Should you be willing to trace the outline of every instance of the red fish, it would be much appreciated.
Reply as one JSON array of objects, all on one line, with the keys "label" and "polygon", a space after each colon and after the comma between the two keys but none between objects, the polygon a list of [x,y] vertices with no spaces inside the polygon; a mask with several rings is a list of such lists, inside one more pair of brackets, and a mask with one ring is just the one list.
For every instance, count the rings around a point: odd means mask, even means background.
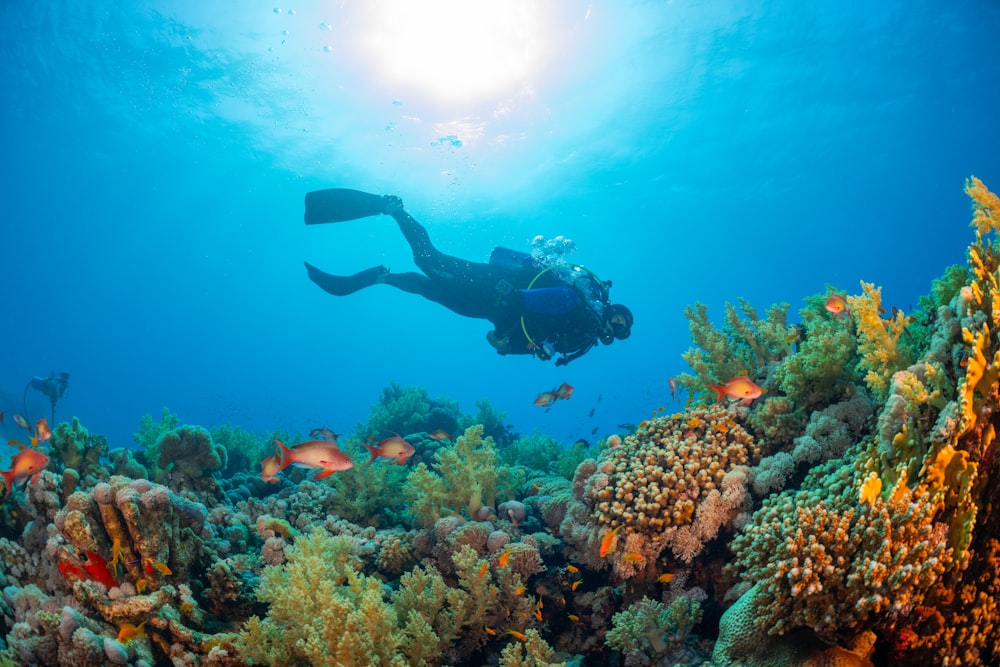
[{"label": "red fish", "polygon": [[409,457],[415,452],[415,448],[397,433],[394,436],[383,440],[376,445],[362,443],[365,448],[369,450],[371,456],[369,463],[373,462],[380,458],[388,460],[400,465],[404,465]]},{"label": "red fish", "polygon": [[539,394],[534,401],[533,405],[540,407],[549,407],[555,403],[558,397],[553,391],[547,391]]},{"label": "red fish", "polygon": [[825,304],[826,310],[838,317],[843,316],[847,314],[848,305],[846,300],[842,295],[834,293],[830,295]]},{"label": "red fish", "polygon": [[275,439],[276,451],[279,461],[275,474],[289,465],[306,468],[317,468],[321,470],[313,479],[322,480],[336,472],[350,469],[354,466],[351,458],[338,447],[335,442],[328,440],[315,440],[304,442],[290,448],[280,441]]},{"label": "red fish", "polygon": [[36,443],[40,444],[45,442],[51,438],[51,431],[46,419],[42,418],[36,421],[35,434]]},{"label": "red fish", "polygon": [[558,399],[563,400],[569,400],[571,396],[574,391],[574,387],[573,387],[566,382],[562,382],[554,391]]},{"label": "red fish", "polygon": [[722,401],[724,397],[740,400],[743,405],[748,405],[755,399],[761,396],[766,391],[756,384],[747,376],[744,375],[731,378],[723,385],[708,385],[708,387],[714,390],[718,396],[718,402]]},{"label": "red fish", "polygon": [[452,441],[453,439],[450,433],[442,429],[437,429],[428,434],[430,438],[431,438],[437,441]]},{"label": "red fish", "polygon": [[93,552],[87,554],[87,560],[83,563],[82,568],[91,580],[96,581],[103,584],[110,589],[119,585],[111,573],[107,562],[100,554]]},{"label": "red fish", "polygon": [[49,457],[36,449],[25,448],[13,457],[11,463],[11,469],[6,471],[0,471],[0,475],[5,483],[4,499],[9,495],[14,485],[21,480],[30,477],[32,483],[36,480],[41,471],[45,469],[49,462]]}]

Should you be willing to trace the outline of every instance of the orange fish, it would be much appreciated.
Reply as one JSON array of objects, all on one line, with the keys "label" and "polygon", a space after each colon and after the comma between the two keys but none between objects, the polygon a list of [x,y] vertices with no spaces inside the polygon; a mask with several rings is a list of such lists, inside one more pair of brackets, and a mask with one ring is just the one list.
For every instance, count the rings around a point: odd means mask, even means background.
[{"label": "orange fish", "polygon": [[147,586],[147,580],[144,578],[139,578],[135,584],[136,590],[138,594],[142,594],[146,590]]},{"label": "orange fish", "polygon": [[502,568],[506,566],[510,557],[510,550],[504,550],[500,555],[498,559],[498,568]]},{"label": "orange fish", "polygon": [[485,561],[481,566],[479,570],[479,576],[481,577],[485,575],[487,571],[488,567],[488,565]]},{"label": "orange fish", "polygon": [[507,630],[507,634],[509,634],[517,639],[522,641],[526,641],[527,637],[524,633],[513,630]]},{"label": "orange fish", "polygon": [[279,483],[276,478],[280,468],[280,461],[277,455],[271,455],[261,461],[262,473],[261,477],[263,481],[273,483]]},{"label": "orange fish", "polygon": [[570,620],[574,622],[578,622],[580,618],[576,615],[568,612],[567,616]]},{"label": "orange fish", "polygon": [[668,381],[670,389],[670,393],[671,401],[675,401],[676,387],[676,382],[675,378],[671,377]]},{"label": "orange fish", "polygon": [[36,421],[35,433],[36,447],[38,443],[43,443],[50,439],[51,435],[51,431],[46,419],[42,418]]},{"label": "orange fish", "polygon": [[562,382],[554,391],[557,398],[561,400],[569,400],[571,396],[575,389],[570,385],[566,382]]},{"label": "orange fish", "polygon": [[534,615],[537,620],[542,621],[543,619],[542,614],[542,610],[543,604],[541,598],[539,598],[537,606]]},{"label": "orange fish", "polygon": [[147,637],[143,629],[146,621],[142,621],[138,626],[130,623],[124,623],[120,626],[120,630],[117,638],[120,643],[127,643],[138,637]]},{"label": "orange fish", "polygon": [[275,474],[289,465],[305,468],[316,468],[321,470],[313,480],[324,479],[336,472],[350,469],[354,466],[351,458],[338,447],[335,442],[327,440],[314,440],[301,443],[290,449],[280,441],[275,439],[276,453],[279,459],[278,469]]},{"label": "orange fish", "polygon": [[828,299],[825,304],[825,309],[829,312],[838,317],[846,315],[848,311],[848,305],[846,300],[842,295],[834,293]]},{"label": "orange fish", "polygon": [[184,614],[190,614],[194,611],[195,607],[194,603],[188,602],[183,602],[178,606],[179,611]]},{"label": "orange fish", "polygon": [[723,385],[708,385],[708,387],[716,392],[718,396],[718,402],[722,401],[724,397],[741,400],[742,405],[748,405],[755,399],[762,395],[765,391],[751,380],[747,375],[733,377]]},{"label": "orange fish", "polygon": [[657,577],[657,582],[662,583],[669,583],[673,577],[673,573],[663,573]]},{"label": "orange fish", "polygon": [[121,546],[120,538],[116,537],[113,541],[113,544],[111,552],[112,556],[112,560],[108,564],[109,573],[110,571],[114,577],[118,575],[118,569],[122,564],[122,560],[123,550]]},{"label": "orange fish", "polygon": [[383,440],[376,445],[362,443],[365,448],[369,450],[371,456],[369,463],[373,462],[380,458],[394,462],[398,465],[404,465],[409,457],[415,452],[415,448],[397,433],[392,437]]},{"label": "orange fish", "polygon": [[615,529],[607,533],[602,539],[599,550],[599,557],[604,558],[611,550],[612,544],[616,535],[621,528],[623,524],[619,524]]},{"label": "orange fish", "polygon": [[453,439],[450,433],[442,429],[436,429],[428,434],[429,437],[437,441],[452,441]]},{"label": "orange fish", "polygon": [[0,475],[5,483],[5,489],[4,498],[8,497],[14,485],[21,480],[30,477],[32,484],[49,463],[49,457],[35,449],[25,448],[13,457],[11,463],[11,469],[6,471],[0,471]]},{"label": "orange fish", "polygon": [[13,418],[16,424],[20,427],[30,432],[31,430],[30,424],[28,422],[22,415],[18,414],[14,414]]},{"label": "orange fish", "polygon": [[566,567],[567,571],[571,573],[577,573],[579,572],[579,568],[569,563]]},{"label": "orange fish", "polygon": [[641,554],[634,552],[628,552],[622,557],[622,561],[633,564],[638,564],[642,563],[645,559]]},{"label": "orange fish", "polygon": [[484,626],[484,629],[486,633],[492,636],[496,636],[496,630],[493,629],[488,626]]},{"label": "orange fish", "polygon": [[536,398],[533,403],[534,406],[543,407],[549,407],[555,403],[558,399],[555,393],[551,391],[547,391],[539,394]]},{"label": "orange fish", "polygon": [[515,590],[515,595],[519,596],[523,594],[526,590],[526,586],[522,585],[518,586]]},{"label": "orange fish", "polygon": [[583,579],[581,579],[573,582],[571,586],[571,591],[575,591],[583,581]]},{"label": "orange fish", "polygon": [[162,575],[173,575],[172,570],[165,564],[159,561],[147,557],[144,561],[144,570],[148,575],[152,575],[154,571],[158,572]]}]

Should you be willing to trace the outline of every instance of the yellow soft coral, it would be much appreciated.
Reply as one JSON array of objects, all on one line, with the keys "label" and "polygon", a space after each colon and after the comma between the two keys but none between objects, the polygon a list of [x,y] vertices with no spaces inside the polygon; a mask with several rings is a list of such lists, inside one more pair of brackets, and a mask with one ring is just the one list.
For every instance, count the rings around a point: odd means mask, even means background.
[{"label": "yellow soft coral", "polygon": [[907,367],[910,363],[904,356],[899,346],[899,341],[909,321],[900,310],[890,319],[886,320],[881,318],[881,288],[861,281],[863,295],[852,295],[847,297],[849,308],[856,324],[858,337],[858,351],[861,357],[859,366],[862,371],[867,371],[865,381],[876,396],[884,399],[888,391],[890,381],[894,373]]},{"label": "yellow soft coral", "polygon": [[990,191],[979,178],[972,176],[965,183],[965,192],[972,198],[974,213],[971,225],[977,229],[977,233],[981,236],[985,236],[992,232],[1000,232],[1000,197]]}]

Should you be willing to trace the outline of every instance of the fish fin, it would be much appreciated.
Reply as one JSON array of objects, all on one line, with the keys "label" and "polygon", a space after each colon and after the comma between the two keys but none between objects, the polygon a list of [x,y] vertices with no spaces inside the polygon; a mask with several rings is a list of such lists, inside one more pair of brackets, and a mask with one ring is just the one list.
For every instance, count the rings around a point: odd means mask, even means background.
[{"label": "fish fin", "polygon": [[335,471],[331,468],[324,468],[313,477],[313,480],[316,481],[322,480],[332,475]]},{"label": "fish fin", "polygon": [[274,440],[275,448],[275,452],[278,458],[279,463],[279,467],[275,474],[289,465],[293,456],[292,450],[285,445],[282,441],[276,439]]},{"label": "fish fin", "polygon": [[380,454],[376,447],[366,443],[361,443],[363,447],[369,450],[371,457],[368,462],[369,464],[375,461],[379,458]]}]

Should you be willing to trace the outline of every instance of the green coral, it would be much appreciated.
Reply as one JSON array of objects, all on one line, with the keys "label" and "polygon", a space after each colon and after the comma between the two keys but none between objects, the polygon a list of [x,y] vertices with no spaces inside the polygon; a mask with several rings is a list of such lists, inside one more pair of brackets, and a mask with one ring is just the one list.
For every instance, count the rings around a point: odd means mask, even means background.
[{"label": "green coral", "polygon": [[612,648],[626,652],[631,664],[654,664],[658,658],[682,646],[691,630],[702,618],[701,604],[696,600],[681,596],[675,598],[668,607],[661,602],[644,597],[626,610],[616,613],[612,619],[612,628],[606,635],[607,644]]},{"label": "green coral", "polygon": [[[147,452],[154,448],[156,443],[164,433],[176,429],[180,424],[179,418],[170,412],[168,408],[163,407],[159,423],[154,421],[152,415],[145,415],[141,418],[139,429],[131,435],[134,442]],[[155,460],[155,452],[151,459]]]},{"label": "green coral", "polygon": [[436,452],[431,466],[421,463],[407,476],[404,494],[411,520],[416,526],[429,527],[446,514],[463,511],[472,519],[483,506],[495,507],[498,498],[509,499],[514,496],[514,491],[523,479],[523,475],[516,469],[501,464],[497,450],[491,438],[484,438],[482,425],[470,426],[452,446],[443,447]]},{"label": "green coral", "polygon": [[725,304],[725,325],[719,330],[709,321],[707,305],[697,303],[684,309],[694,346],[681,356],[695,372],[680,374],[676,382],[686,389],[689,396],[696,398],[708,396],[707,385],[723,383],[734,376],[745,375],[755,377],[770,364],[780,361],[792,352],[791,342],[796,332],[787,322],[788,304],[772,305],[763,319],[759,317],[756,310],[744,299],[740,299],[738,307],[730,303]]},{"label": "green coral", "polygon": [[101,435],[90,435],[77,418],[73,417],[71,423],[61,422],[53,432],[50,441],[52,460],[56,461],[63,469],[74,469],[81,479],[91,475],[97,478],[107,478],[107,473],[99,459],[107,454],[107,439]]},{"label": "green coral", "polygon": [[403,387],[393,381],[388,387],[384,387],[379,401],[373,408],[366,423],[357,425],[355,432],[355,440],[364,441],[370,434],[377,437],[394,432],[403,435],[420,432],[432,432],[438,428],[452,433],[458,430],[461,413],[456,401],[443,398],[432,399],[425,387]]},{"label": "green coral", "polygon": [[214,443],[223,447],[226,452],[226,462],[224,473],[226,477],[230,477],[237,472],[259,472],[260,461],[267,456],[273,454],[272,438],[263,439],[254,433],[230,424],[223,424],[210,429],[211,438]]},{"label": "green coral", "polygon": [[519,641],[512,641],[502,650],[500,660],[500,667],[565,667],[568,662],[555,660],[555,652],[535,629],[529,629],[524,633],[526,637],[523,643]]},{"label": "green coral", "polygon": [[155,481],[165,485],[176,491],[192,491],[207,492],[218,497],[222,496],[218,483],[213,474],[225,468],[227,457],[226,449],[222,446],[214,443],[208,431],[202,427],[186,425],[163,434],[157,442],[155,449],[157,453],[156,462],[157,470],[154,476]]},{"label": "green coral", "polygon": [[353,555],[354,541],[347,536],[332,536],[320,527],[288,548],[286,564],[265,568],[257,595],[271,606],[267,618],[251,617],[241,632],[236,646],[242,657],[254,663],[321,666],[381,665],[394,667],[436,665],[459,642],[461,655],[468,655],[487,642],[486,624],[500,622],[505,606],[520,611],[514,592],[522,582],[509,568],[494,575],[467,544],[454,555],[458,586],[449,586],[433,565],[419,566],[401,576],[398,590],[392,595],[378,578],[362,573],[360,561]]},{"label": "green coral", "polygon": [[[408,467],[385,463],[374,462],[370,464],[359,463],[349,470],[339,472],[331,478],[329,482],[337,492],[331,508],[340,517],[361,525],[384,526],[396,524],[405,499],[403,489],[408,472]],[[362,452],[360,447],[347,442],[341,448],[356,461],[360,461],[362,456],[367,456],[368,452]]]}]

